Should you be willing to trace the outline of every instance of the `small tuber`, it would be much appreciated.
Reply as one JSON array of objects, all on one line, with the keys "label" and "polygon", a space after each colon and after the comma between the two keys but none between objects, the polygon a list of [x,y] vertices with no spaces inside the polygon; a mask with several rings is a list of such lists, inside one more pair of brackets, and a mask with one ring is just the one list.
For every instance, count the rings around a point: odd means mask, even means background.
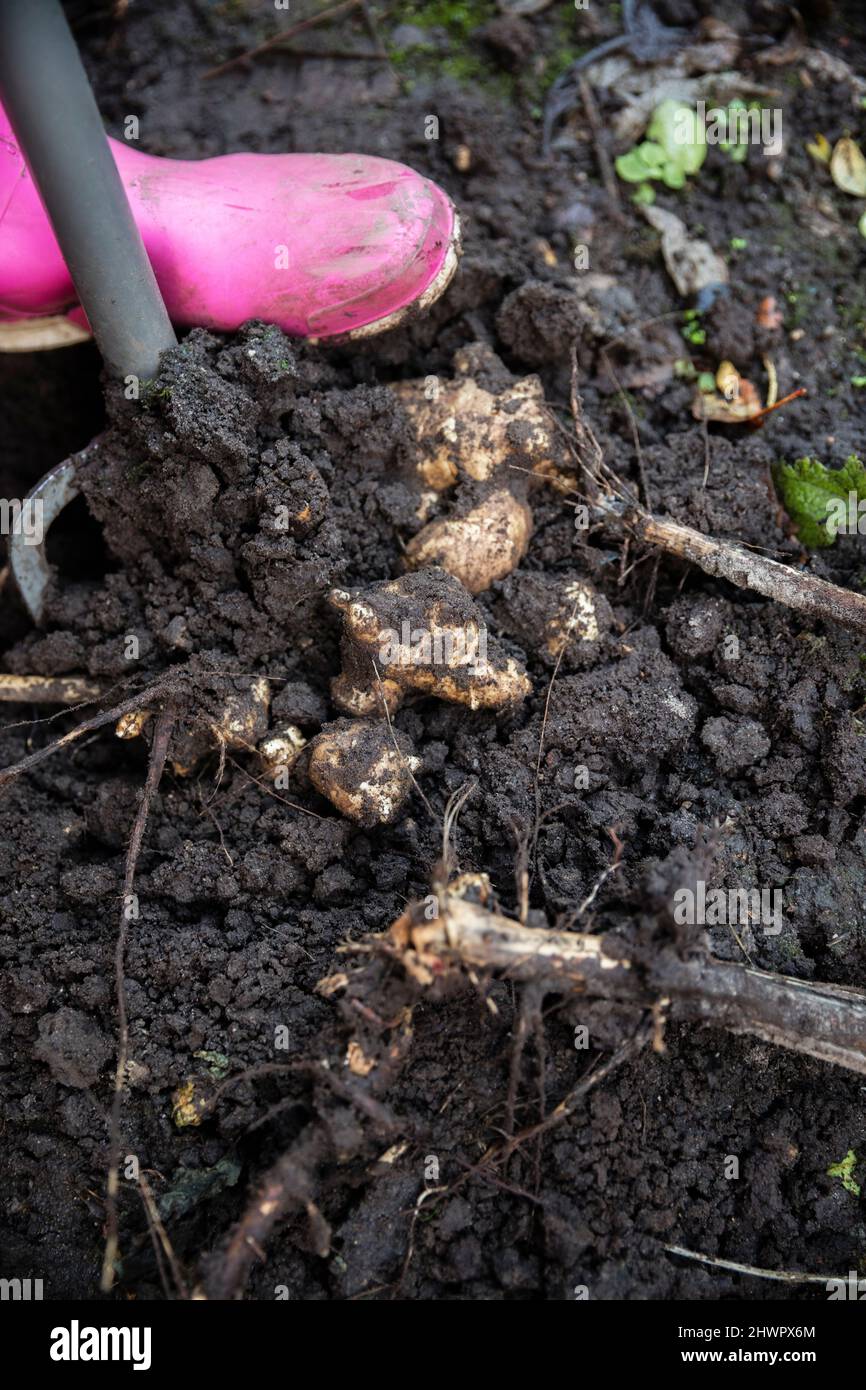
[{"label": "small tuber", "polygon": [[506,487],[487,493],[480,502],[462,515],[453,515],[432,521],[408,543],[404,557],[407,568],[415,569],[438,564],[460,581],[471,594],[481,593],[516,569],[527,550],[532,531],[532,514],[528,505]]},{"label": "small tuber", "polygon": [[527,675],[515,659],[505,655],[497,641],[488,634],[482,614],[462,584],[443,569],[434,567],[375,584],[362,591],[332,590],[328,601],[344,614],[341,673],[332,683],[332,697],[340,709],[359,716],[382,713],[383,705],[393,714],[407,694],[429,695],[474,709],[502,709],[519,704],[532,689]]},{"label": "small tuber", "polygon": [[340,719],[326,726],[312,742],[308,769],[311,782],[342,814],[364,827],[390,823],[395,819],[411,790],[414,774],[421,768],[421,759],[416,756],[409,736],[391,728],[386,720]]}]

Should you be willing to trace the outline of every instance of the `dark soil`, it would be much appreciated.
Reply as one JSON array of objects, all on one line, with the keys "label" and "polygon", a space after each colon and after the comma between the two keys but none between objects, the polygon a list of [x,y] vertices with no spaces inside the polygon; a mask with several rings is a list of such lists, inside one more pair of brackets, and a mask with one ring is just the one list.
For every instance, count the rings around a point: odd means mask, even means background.
[{"label": "dark soil", "polygon": [[[257,323],[226,339],[195,329],[169,357],[142,406],[107,396],[108,434],[84,481],[86,496],[51,535],[60,578],[41,629],[33,631],[6,583],[0,615],[7,672],[98,676],[118,700],[172,671],[184,689],[171,755],[145,834],[126,964],[131,1063],[122,1116],[122,1149],[146,1171],[188,1282],[219,1294],[227,1240],[263,1174],[288,1149],[299,1154],[319,1223],[296,1202],[249,1274],[247,1298],[568,1299],[583,1285],[594,1299],[816,1299],[825,1293],[690,1264],[665,1252],[670,1244],[765,1268],[833,1275],[866,1268],[864,1205],[826,1169],[866,1143],[863,1078],[719,1031],[668,1027],[662,1053],[646,1049],[593,1090],[574,1117],[498,1167],[472,1171],[503,1126],[520,989],[491,981],[428,997],[394,968],[371,966],[342,998],[316,990],[320,979],[359,964],[337,948],[382,930],[432,889],[448,797],[474,780],[454,838],[460,869],[489,874],[502,911],[517,914],[522,860],[541,813],[530,883],[531,922],[566,923],[612,860],[612,828],[624,854],[579,925],[627,935],[652,900],[699,864],[714,885],[780,888],[785,908],[782,933],[709,928],[713,953],[802,978],[866,986],[866,755],[862,642],[650,554],[622,552],[605,534],[577,531],[569,498],[537,489],[533,541],[519,570],[477,598],[492,634],[529,672],[534,692],[519,709],[497,715],[425,698],[405,703],[393,721],[423,759],[417,791],[393,825],[359,830],[310,787],[303,757],[276,797],[254,755],[231,751],[222,768],[210,729],[228,695],[261,674],[272,683],[271,723],[295,722],[308,738],[339,715],[329,690],[340,669],[341,620],[324,595],[396,576],[414,519],[407,420],[387,382],[451,373],[457,349],[485,342],[514,376],[537,371],[567,431],[571,342],[576,340],[585,413],[616,472],[638,485],[631,407],[653,509],[798,564],[803,554],[772,492],[771,463],[809,453],[837,465],[862,444],[862,360],[866,352],[866,251],[853,206],[804,152],[814,134],[864,136],[864,118],[844,81],[792,64],[754,69],[755,54],[785,33],[784,6],[713,6],[747,38],[741,68],[781,92],[786,158],[770,172],[759,150],[737,166],[716,149],[686,191],[659,197],[730,259],[730,290],[705,317],[706,344],[690,346],[656,237],[624,195],[621,217],[607,199],[582,109],[559,126],[550,157],[540,152],[543,91],[574,55],[617,31],[615,7],[506,20],[485,3],[382,10],[378,25],[394,63],[270,55],[206,82],[204,71],[276,31],[270,6],[139,0],[119,23],[80,4],[70,9],[111,134],[134,111],[148,152],[190,159],[238,150],[360,150],[407,161],[444,185],[460,207],[467,249],[445,298],[410,327],[356,347],[311,348]],[[148,740],[118,741],[108,727],[5,787],[0,802],[3,1275],[43,1277],[48,1298],[98,1298],[116,1029],[113,963],[126,844],[146,772]],[[0,493],[13,498],[102,426],[95,349],[0,359],[6,430]],[[636,1026],[622,1010],[549,996],[521,1066],[517,1123],[533,1124]],[[782,393],[806,385],[809,394],[754,431],[693,423],[690,386],[670,371],[675,358],[710,371],[725,357],[763,384],[762,352],[773,356]],[[556,674],[535,775],[553,659],[537,638],[555,584],[589,578],[603,597],[601,641],[567,649]],[[119,1296],[164,1296],[135,1183],[121,1182]],[[85,713],[6,706],[0,756],[5,767],[75,725]],[[857,5],[808,5],[809,41],[858,70],[866,53]],[[812,558],[812,571],[859,590],[866,574],[862,541],[853,537]],[[371,50],[372,37],[352,17],[304,35],[304,48]],[[786,321],[770,334],[755,328],[757,306],[772,294]],[[682,0],[657,9],[689,27],[710,7]],[[368,1078],[344,1063],[350,1045],[378,1063]],[[573,242],[589,246],[590,273],[573,272]],[[273,525],[278,507],[304,516],[287,534]],[[424,139],[427,114],[439,114],[440,139]],[[589,1027],[590,1052],[575,1049],[575,1026]]]}]

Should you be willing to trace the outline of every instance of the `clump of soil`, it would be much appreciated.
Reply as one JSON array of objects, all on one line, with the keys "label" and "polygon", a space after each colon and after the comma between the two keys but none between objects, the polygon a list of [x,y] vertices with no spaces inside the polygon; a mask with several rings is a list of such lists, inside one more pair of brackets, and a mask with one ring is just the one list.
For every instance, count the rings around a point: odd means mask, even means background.
[{"label": "clump of soil", "polygon": [[[88,673],[120,696],[168,674],[185,692],[172,760],[151,810],[126,961],[131,1057],[122,1116],[123,1149],[146,1169],[189,1280],[223,1292],[229,1236],[260,1176],[285,1152],[298,1161],[285,1219],[249,1276],[247,1296],[465,1298],[563,1299],[585,1284],[594,1298],[810,1298],[815,1292],[677,1262],[663,1251],[671,1243],[759,1266],[833,1274],[859,1267],[866,1244],[861,1206],[825,1170],[864,1138],[862,1087],[843,1071],[717,1032],[668,1028],[663,1055],[646,1050],[592,1092],[581,1112],[497,1172],[472,1171],[503,1120],[521,995],[505,981],[428,998],[385,961],[360,973],[339,947],[384,929],[442,873],[442,821],[451,798],[468,789],[451,846],[460,868],[489,876],[501,908],[520,912],[526,866],[530,922],[569,922],[611,864],[614,834],[624,851],[579,925],[629,937],[661,886],[698,864],[715,885],[768,885],[783,891],[784,931],[708,929],[713,953],[797,976],[863,985],[865,756],[859,713],[866,697],[859,642],[649,554],[623,555],[603,533],[574,528],[573,497],[542,487],[533,496],[534,531],[519,569],[474,598],[499,650],[528,672],[531,694],[498,712],[415,695],[393,714],[394,737],[420,757],[415,786],[390,824],[354,825],[314,788],[304,751],[277,789],[249,748],[220,749],[207,734],[229,697],[267,679],[270,727],[295,724],[309,741],[335,721],[342,618],[326,596],[398,577],[418,518],[409,420],[389,382],[451,375],[454,353],[482,342],[488,390],[536,369],[565,431],[575,338],[584,407],[611,464],[661,513],[796,562],[801,554],[768,482],[772,461],[808,452],[838,461],[856,442],[852,349],[862,324],[852,229],[804,235],[802,197],[755,163],[732,167],[716,151],[686,196],[689,223],[721,249],[747,231],[750,256],[731,270],[745,319],[771,293],[796,317],[773,348],[780,380],[808,384],[810,396],[755,435],[690,423],[691,386],[666,369],[680,306],[644,224],[614,216],[598,178],[592,143],[571,133],[547,162],[501,26],[482,43],[490,90],[420,73],[408,91],[389,76],[353,77],[353,110],[321,105],[329,58],[283,70],[270,60],[209,85],[199,71],[258,38],[261,20],[139,4],[116,33],[90,32],[85,47],[110,125],[136,104],[150,151],[191,158],[237,148],[363,148],[414,163],[449,188],[467,222],[464,267],[443,301],[409,328],[356,347],[310,348],[256,322],[227,337],[195,329],[171,355],[142,403],[108,390],[108,431],[82,482],[92,530],[56,545],[61,569],[42,628],[31,632],[11,600],[3,618],[5,670],[31,674]],[[124,853],[147,763],[147,738],[120,742],[107,732],[43,763],[0,798],[3,974],[4,1275],[45,1275],[47,1297],[97,1296],[116,1022],[112,971]],[[588,1026],[592,1055],[617,1045],[629,1021],[608,1005],[550,1000],[515,1077],[518,1124],[544,1115],[588,1067],[574,1028]],[[25,368],[57,415],[83,422],[61,449],[39,398],[19,413],[10,490],[89,437],[93,413],[74,406],[94,359],[79,353],[0,363],[9,392]],[[163,1296],[135,1185],[122,1184],[120,1289],[142,1298]],[[785,120],[796,132],[836,137],[847,119],[832,81],[785,87]],[[0,740],[3,767],[74,724],[80,712],[37,724],[30,709],[11,710]],[[713,344],[757,379],[765,344],[718,311],[708,325]],[[863,562],[856,536],[812,561],[815,571],[854,587]],[[563,594],[594,593],[593,637],[562,645]],[[544,14],[524,20],[551,64],[558,51],[557,21]],[[593,283],[572,273],[573,231],[591,244]],[[813,175],[795,140],[788,156],[800,186]],[[441,109],[443,139],[424,140],[424,116]],[[740,1179],[725,1181],[725,1155],[740,1157]],[[843,8],[823,45],[847,35]],[[425,1185],[444,1189],[412,1218]],[[607,363],[630,391],[631,420]],[[318,988],[343,970],[347,985]]]}]

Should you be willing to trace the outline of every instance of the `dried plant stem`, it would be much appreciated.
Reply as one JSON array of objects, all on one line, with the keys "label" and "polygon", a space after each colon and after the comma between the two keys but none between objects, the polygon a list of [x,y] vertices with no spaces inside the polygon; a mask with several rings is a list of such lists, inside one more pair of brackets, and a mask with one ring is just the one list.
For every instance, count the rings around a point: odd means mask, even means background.
[{"label": "dried plant stem", "polygon": [[0,787],[44,761],[63,748],[82,738],[87,733],[94,732],[124,715],[136,712],[162,695],[170,683],[170,678],[156,682],[137,694],[107,710],[100,711],[45,747],[29,755],[17,763],[0,770]]},{"label": "dried plant stem", "polygon": [[593,137],[595,152],[603,184],[613,211],[618,220],[623,221],[622,206],[618,184],[611,159],[606,146],[604,128],[593,92],[586,78],[581,74],[578,79],[578,87],[584,109]]},{"label": "dried plant stem", "polygon": [[253,1200],[233,1231],[220,1266],[212,1281],[211,1297],[224,1300],[239,1297],[253,1262],[265,1258],[263,1248],[274,1228],[292,1206],[305,1209],[308,1218],[310,1239],[318,1256],[325,1259],[330,1249],[330,1229],[313,1200],[314,1180],[328,1148],[321,1126],[313,1124],[307,1127],[296,1142],[266,1173]]},{"label": "dried plant stem", "polygon": [[[572,352],[571,408],[578,451],[586,455],[589,440],[594,457],[592,466],[585,465],[596,515],[618,533],[632,534],[651,545],[696,565],[704,572],[813,617],[859,632],[866,632],[866,597],[726,541],[721,541],[679,523],[652,515],[633,495],[628,500],[624,485],[604,462],[602,452],[585,416],[577,389],[577,360]],[[623,394],[633,430],[643,492],[646,497],[646,485],[636,427],[627,397]],[[616,385],[616,377],[605,352],[605,363]]]},{"label": "dried plant stem", "polygon": [[626,524],[643,540],[696,565],[705,573],[761,595],[810,616],[860,632],[866,632],[866,597],[732,544],[720,541],[678,523],[654,517],[639,508],[634,508],[625,518]]},{"label": "dried plant stem", "polygon": [[225,62],[206,71],[203,75],[203,80],[208,80],[225,73],[240,65],[247,63],[262,54],[273,50],[292,38],[328,20],[336,18],[355,9],[361,4],[361,0],[341,0],[341,2],[330,6],[280,32],[258,46],[248,50]]},{"label": "dried plant stem", "polygon": [[99,698],[102,692],[102,686],[84,677],[74,676],[62,677],[24,676],[11,674],[0,674],[0,701],[7,702],[61,704],[80,704]]},{"label": "dried plant stem", "polygon": [[139,1191],[145,1211],[158,1265],[163,1270],[163,1259],[167,1262],[172,1274],[177,1295],[182,1299],[187,1299],[189,1294],[182,1270],[163,1222],[151,1189],[144,1173],[140,1173],[138,1181]]},{"label": "dried plant stem", "polygon": [[527,927],[449,892],[443,896],[441,915],[432,922],[414,921],[411,908],[391,928],[390,937],[415,979],[431,983],[451,964],[475,972],[486,971],[556,992],[610,998],[642,1008],[663,1007],[676,1020],[704,1023],[754,1037],[866,1075],[866,992],[778,975],[715,959],[706,954],[683,958],[672,948],[658,952],[650,964],[631,960],[620,945],[596,935]]}]

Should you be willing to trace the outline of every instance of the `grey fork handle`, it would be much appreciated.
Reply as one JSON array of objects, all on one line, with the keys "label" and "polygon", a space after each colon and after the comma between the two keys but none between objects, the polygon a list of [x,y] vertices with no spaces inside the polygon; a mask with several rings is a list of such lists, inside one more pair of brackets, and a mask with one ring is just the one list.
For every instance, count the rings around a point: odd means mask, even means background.
[{"label": "grey fork handle", "polygon": [[59,0],[0,0],[0,96],[47,212],[76,289],[109,372],[119,380],[131,375],[147,381],[157,373],[159,354],[177,342],[109,145],[91,88]]}]

